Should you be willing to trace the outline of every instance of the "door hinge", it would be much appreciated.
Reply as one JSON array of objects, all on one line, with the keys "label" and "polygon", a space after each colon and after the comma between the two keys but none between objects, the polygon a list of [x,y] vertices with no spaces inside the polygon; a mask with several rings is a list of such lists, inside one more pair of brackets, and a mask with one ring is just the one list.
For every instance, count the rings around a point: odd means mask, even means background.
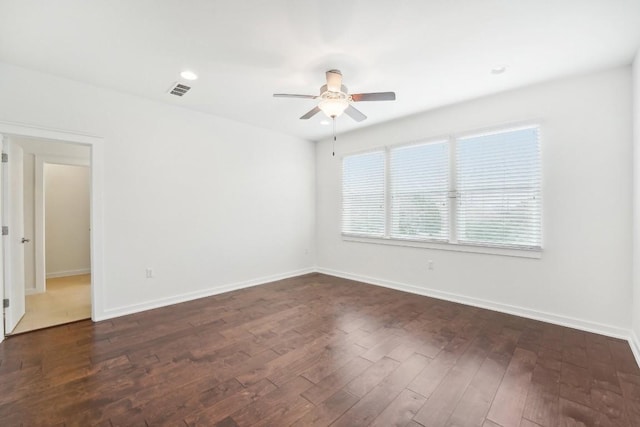
[{"label": "door hinge", "polygon": [[4,235],[8,235],[9,234],[9,230],[8,226],[2,226],[1,228],[3,237]]},{"label": "door hinge", "polygon": [[8,299],[3,299],[3,308],[8,308],[10,305],[10,300]]},{"label": "door hinge", "polygon": [[2,153],[1,158],[2,163],[8,163],[8,153]]}]

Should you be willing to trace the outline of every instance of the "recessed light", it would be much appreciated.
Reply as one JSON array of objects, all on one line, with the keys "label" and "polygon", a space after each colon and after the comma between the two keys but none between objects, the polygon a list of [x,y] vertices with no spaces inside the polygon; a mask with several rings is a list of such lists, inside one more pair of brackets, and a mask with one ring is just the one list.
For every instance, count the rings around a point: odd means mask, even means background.
[{"label": "recessed light", "polygon": [[198,77],[194,72],[187,70],[183,71],[180,74],[181,77],[187,80],[196,80]]},{"label": "recessed light", "polygon": [[494,74],[501,74],[505,72],[506,70],[506,66],[502,65],[501,66],[497,66],[491,69],[491,73]]},{"label": "recessed light", "polygon": [[327,120],[324,120],[320,121],[321,126],[322,125],[326,125],[325,126],[330,124],[331,123]]}]

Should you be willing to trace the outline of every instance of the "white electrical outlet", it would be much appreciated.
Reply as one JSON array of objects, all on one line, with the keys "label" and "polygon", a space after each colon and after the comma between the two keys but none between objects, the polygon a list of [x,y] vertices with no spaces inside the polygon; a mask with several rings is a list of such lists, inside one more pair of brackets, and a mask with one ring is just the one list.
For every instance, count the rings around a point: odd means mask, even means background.
[{"label": "white electrical outlet", "polygon": [[146,268],[146,278],[148,278],[149,279],[154,277],[153,274],[153,269],[151,268]]},{"label": "white electrical outlet", "polygon": [[433,270],[434,269],[433,260],[428,260],[428,268],[429,270]]}]

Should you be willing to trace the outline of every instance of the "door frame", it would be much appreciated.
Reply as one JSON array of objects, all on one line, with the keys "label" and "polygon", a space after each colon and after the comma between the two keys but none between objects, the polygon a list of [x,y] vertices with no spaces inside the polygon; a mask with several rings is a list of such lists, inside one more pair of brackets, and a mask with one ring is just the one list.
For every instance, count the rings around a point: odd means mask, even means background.
[{"label": "door frame", "polygon": [[[0,121],[0,134],[10,137],[15,136],[37,139],[45,141],[60,142],[90,146],[91,192],[90,200],[91,254],[91,320],[96,321],[103,317],[105,297],[104,288],[104,222],[103,203],[104,181],[104,138],[95,135],[18,123],[4,122]],[[0,322],[0,342],[5,338],[4,322]],[[0,288],[0,297],[4,298],[4,282]],[[11,248],[2,248],[6,251]]]},{"label": "door frame", "polygon": [[35,154],[35,180],[34,197],[35,201],[34,206],[34,215],[35,225],[34,229],[35,245],[35,289],[37,293],[46,292],[46,263],[45,246],[46,242],[45,223],[45,201],[44,168],[44,164],[50,164],[88,167],[91,172],[91,160],[86,161],[80,158]]}]

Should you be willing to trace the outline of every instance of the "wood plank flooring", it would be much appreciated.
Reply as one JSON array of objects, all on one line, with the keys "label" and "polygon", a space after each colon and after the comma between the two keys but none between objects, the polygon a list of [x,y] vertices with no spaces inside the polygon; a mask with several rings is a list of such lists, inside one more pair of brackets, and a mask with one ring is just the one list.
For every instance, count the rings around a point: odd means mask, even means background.
[{"label": "wood plank flooring", "polygon": [[85,321],[7,338],[0,346],[0,423],[4,426],[289,426],[468,426],[489,427],[640,426],[640,371],[626,342],[540,322],[318,274],[312,274],[97,323]]}]

